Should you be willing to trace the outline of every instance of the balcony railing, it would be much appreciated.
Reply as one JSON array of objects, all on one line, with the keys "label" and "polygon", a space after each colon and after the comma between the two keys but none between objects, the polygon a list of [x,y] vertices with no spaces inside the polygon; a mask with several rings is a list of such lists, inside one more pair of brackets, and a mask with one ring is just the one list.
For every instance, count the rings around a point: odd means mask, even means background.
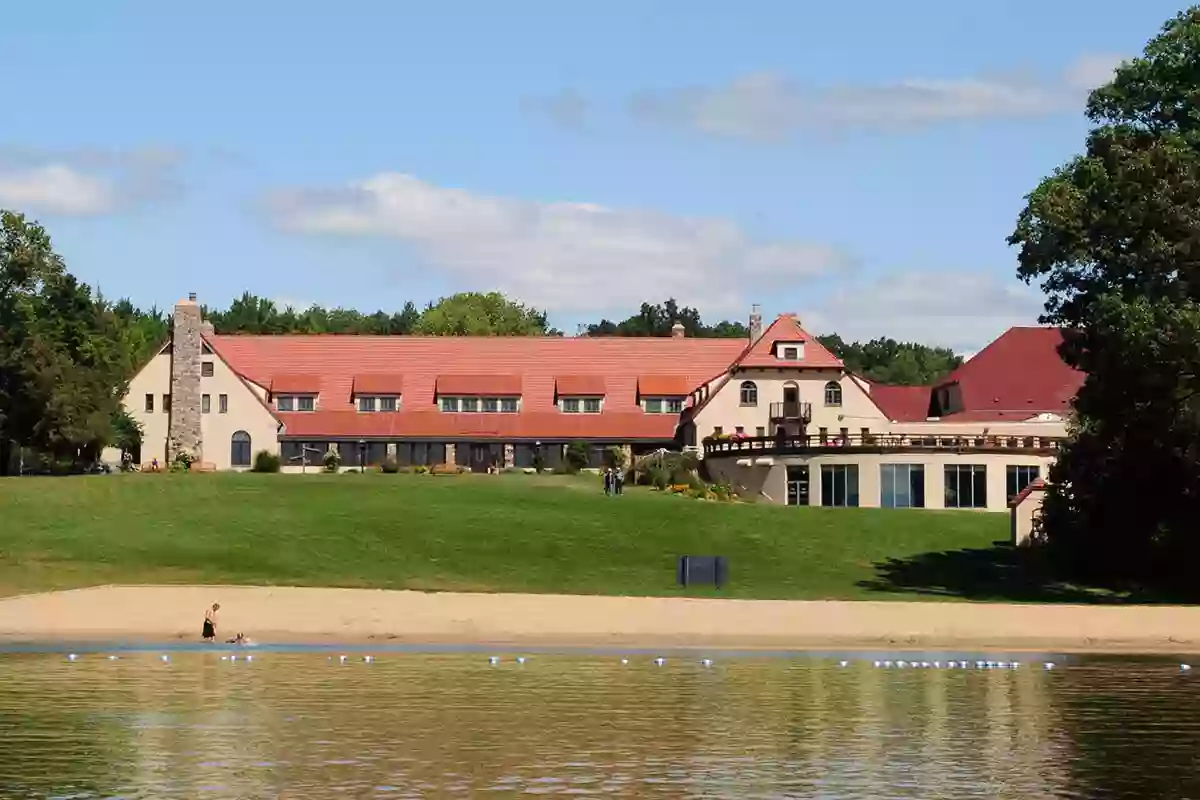
[{"label": "balcony railing", "polygon": [[795,420],[812,421],[811,402],[785,401],[783,402],[772,402],[769,406],[769,416],[772,421],[782,421]]},{"label": "balcony railing", "polygon": [[864,435],[819,435],[760,437],[721,437],[704,439],[703,446],[705,456],[809,455],[818,452],[845,450],[859,452],[895,451],[899,450],[964,452],[1001,451],[1035,454],[1052,454],[1058,451],[1065,440],[1060,437],[1034,436],[952,436],[925,434],[881,433]]}]

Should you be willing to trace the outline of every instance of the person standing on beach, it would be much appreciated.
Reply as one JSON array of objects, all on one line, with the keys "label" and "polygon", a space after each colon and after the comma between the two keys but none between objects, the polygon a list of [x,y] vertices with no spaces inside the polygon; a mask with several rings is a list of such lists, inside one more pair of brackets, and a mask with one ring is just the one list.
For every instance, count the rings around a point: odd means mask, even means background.
[{"label": "person standing on beach", "polygon": [[203,624],[202,635],[203,640],[209,642],[215,642],[217,614],[220,608],[219,603],[214,603],[210,609],[206,610]]}]

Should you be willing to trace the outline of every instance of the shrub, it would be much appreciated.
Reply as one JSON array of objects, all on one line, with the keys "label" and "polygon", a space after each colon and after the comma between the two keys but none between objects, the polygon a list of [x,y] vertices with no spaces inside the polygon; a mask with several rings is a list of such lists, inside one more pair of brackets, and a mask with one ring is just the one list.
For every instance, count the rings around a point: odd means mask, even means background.
[{"label": "shrub", "polygon": [[651,465],[646,472],[647,482],[656,489],[661,491],[666,490],[670,483],[669,474],[665,469],[656,465]]},{"label": "shrub", "polygon": [[381,464],[380,469],[381,472],[387,474],[395,474],[400,471],[400,467],[395,459],[389,457]]},{"label": "shrub", "polygon": [[341,463],[341,458],[339,452],[335,449],[330,449],[325,454],[323,458],[323,466],[325,472],[333,473],[338,471]]},{"label": "shrub", "polygon": [[192,453],[182,450],[177,453],[170,466],[171,472],[187,472],[191,469],[191,464],[197,460]]},{"label": "shrub", "polygon": [[252,472],[263,473],[280,473],[281,463],[279,455],[270,453],[266,450],[260,450],[255,456],[252,468]]},{"label": "shrub", "polygon": [[566,449],[564,458],[568,469],[572,472],[578,472],[588,466],[590,446],[587,442],[575,440],[569,443]]},{"label": "shrub", "polygon": [[606,454],[609,461],[616,470],[625,470],[629,465],[627,462],[625,449],[618,445],[611,445],[606,450]]}]

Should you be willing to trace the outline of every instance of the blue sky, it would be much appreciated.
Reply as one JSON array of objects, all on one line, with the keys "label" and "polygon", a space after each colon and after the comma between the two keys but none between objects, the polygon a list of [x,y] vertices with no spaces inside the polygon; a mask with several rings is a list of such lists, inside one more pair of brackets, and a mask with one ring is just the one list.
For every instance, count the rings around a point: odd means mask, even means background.
[{"label": "blue sky", "polygon": [[278,2],[183,4],[42,1],[6,7],[0,34],[0,69],[9,86],[0,124],[0,206],[24,211],[46,224],[73,272],[112,295],[167,306],[190,290],[217,306],[246,290],[285,302],[390,310],[459,290],[499,290],[548,310],[562,328],[597,317],[625,317],[641,301],[675,296],[713,316],[744,318],[752,301],[769,313],[798,311],[808,327],[855,337],[888,335],[974,350],[1011,325],[1034,321],[1041,298],[1014,279],[1015,257],[1004,241],[1028,190],[1084,144],[1083,99],[1122,56],[1136,55],[1180,3],[1059,0],[860,2],[461,2]]}]

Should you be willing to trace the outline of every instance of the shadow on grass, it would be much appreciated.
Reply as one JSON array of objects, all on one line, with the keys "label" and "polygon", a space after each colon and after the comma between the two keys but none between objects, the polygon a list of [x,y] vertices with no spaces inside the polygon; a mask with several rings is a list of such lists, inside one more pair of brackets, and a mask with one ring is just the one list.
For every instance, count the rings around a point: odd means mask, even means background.
[{"label": "shadow on grass", "polygon": [[908,558],[875,562],[876,578],[858,582],[860,588],[883,593],[950,597],[977,600],[1105,605],[1167,603],[1195,603],[1196,599],[1142,592],[1122,592],[1076,585],[1055,578],[1050,566],[1038,551],[1015,547],[998,541],[993,547],[922,553]]}]

